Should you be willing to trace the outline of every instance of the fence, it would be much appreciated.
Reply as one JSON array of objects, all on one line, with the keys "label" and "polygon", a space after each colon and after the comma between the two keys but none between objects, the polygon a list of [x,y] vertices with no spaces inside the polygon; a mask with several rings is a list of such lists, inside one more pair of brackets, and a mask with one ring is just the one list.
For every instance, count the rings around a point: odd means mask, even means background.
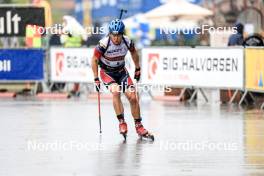
[{"label": "fence", "polygon": [[[0,82],[3,83],[29,83],[27,84],[33,83],[31,82],[36,83],[35,85],[39,82],[43,81],[44,77],[44,72],[43,68],[44,64],[45,51],[41,49],[0,49]],[[34,92],[35,94],[36,92],[36,88],[35,86]]]},{"label": "fence", "polygon": [[[190,88],[195,89],[191,97],[191,102],[199,90],[207,102],[207,98],[203,90],[204,88],[233,89],[236,91],[231,100],[235,97],[236,93],[240,91],[244,92],[239,104],[241,104],[248,93],[252,96],[251,92],[264,92],[263,80],[264,76],[264,48],[244,48],[240,47],[220,48],[203,47],[197,48],[163,47],[152,47],[142,49],[141,54],[141,59],[142,75],[141,84],[150,86],[154,85],[169,86],[173,86],[183,88],[183,92]],[[93,49],[89,48],[50,48],[47,52],[48,69],[46,70],[47,74],[44,73],[44,51],[40,49],[5,49],[0,50],[0,78],[1,82],[28,82],[33,81],[38,82],[40,81],[53,84],[57,82],[72,83],[76,82],[84,84],[93,84],[93,76],[91,66],[91,60],[93,53]],[[128,70],[132,76],[135,68],[130,53],[126,58]],[[42,78],[44,74],[47,77],[46,79]]]}]

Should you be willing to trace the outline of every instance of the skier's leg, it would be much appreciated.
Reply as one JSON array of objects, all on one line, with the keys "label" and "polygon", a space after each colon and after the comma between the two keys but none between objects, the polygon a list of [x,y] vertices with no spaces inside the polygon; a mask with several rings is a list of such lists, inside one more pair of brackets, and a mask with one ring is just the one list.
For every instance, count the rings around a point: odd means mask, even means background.
[{"label": "skier's leg", "polygon": [[148,134],[148,132],[143,126],[141,122],[142,118],[141,120],[140,109],[138,99],[136,95],[136,90],[132,80],[127,70],[125,69],[123,74],[120,80],[120,84],[122,88],[122,91],[124,91],[125,95],[128,100],[130,104],[131,113],[134,119],[137,133],[141,136]]},{"label": "skier's leg", "polygon": [[115,78],[114,77],[111,73],[107,73],[103,70],[101,68],[100,74],[103,81],[112,94],[113,105],[117,118],[119,122],[119,131],[124,137],[126,140],[127,126],[127,125],[124,118],[124,110],[123,105],[121,99],[121,91],[120,87],[117,83]]},{"label": "skier's leg", "polygon": [[119,84],[114,83],[110,85],[109,88],[110,92],[112,93],[113,103],[114,109],[116,113],[116,115],[123,114],[124,112],[123,104],[122,103],[121,98],[121,94],[120,89],[118,85]]},{"label": "skier's leg", "polygon": [[117,118],[119,121],[119,130],[121,134],[126,134],[127,132],[127,125],[124,118],[124,110],[123,105],[121,100],[121,96],[120,87],[118,84],[114,83],[109,86],[109,90],[111,91],[113,98],[113,103],[114,109],[116,113]]},{"label": "skier's leg", "polygon": [[134,87],[131,87],[126,90],[125,94],[127,98],[130,103],[131,113],[134,119],[135,123],[136,132],[137,132],[139,136],[144,136],[148,134],[148,131],[146,130],[141,122],[142,120],[140,113],[140,108],[138,100],[136,96],[136,91]]},{"label": "skier's leg", "polygon": [[130,104],[131,112],[132,115],[134,119],[139,119],[140,117],[140,109],[138,99],[137,99],[135,90],[132,90],[135,88],[130,88],[126,90],[125,94]]},{"label": "skier's leg", "polygon": [[109,73],[106,72],[102,69],[101,68],[100,75],[103,82],[110,91],[112,94],[114,110],[115,110],[117,116],[118,115],[123,114],[124,110],[123,105],[121,101],[120,92],[120,88],[113,76]]}]

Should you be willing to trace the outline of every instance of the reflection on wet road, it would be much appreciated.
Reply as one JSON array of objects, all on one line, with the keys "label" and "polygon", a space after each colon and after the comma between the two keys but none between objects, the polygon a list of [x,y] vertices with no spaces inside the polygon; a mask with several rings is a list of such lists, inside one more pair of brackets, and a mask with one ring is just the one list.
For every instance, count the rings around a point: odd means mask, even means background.
[{"label": "reflection on wet road", "polygon": [[122,136],[118,134],[118,124],[110,101],[106,100],[102,101],[102,135],[99,135],[97,104],[95,100],[42,101],[9,100],[0,102],[0,136],[1,140],[0,149],[0,175],[7,176],[21,175],[25,176],[42,175],[62,176],[97,175],[204,175],[228,175],[233,176],[238,175],[253,176],[264,175],[264,113],[256,110],[244,110],[234,106],[225,106],[206,104],[197,105],[193,104],[154,102],[142,102],[142,112],[143,122],[148,129],[154,133],[156,138],[154,142],[139,140],[135,132],[133,121],[131,117],[128,104],[125,104],[125,117],[128,123],[129,132],[127,143],[123,142]]}]

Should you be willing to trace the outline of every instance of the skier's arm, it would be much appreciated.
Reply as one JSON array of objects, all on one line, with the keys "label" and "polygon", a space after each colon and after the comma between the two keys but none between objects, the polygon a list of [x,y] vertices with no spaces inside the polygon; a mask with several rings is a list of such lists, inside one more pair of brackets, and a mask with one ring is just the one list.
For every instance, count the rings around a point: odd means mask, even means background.
[{"label": "skier's arm", "polygon": [[136,50],[137,49],[132,49],[134,50],[130,51],[132,58],[132,59],[134,63],[136,68],[140,68],[139,60],[139,56]]},{"label": "skier's arm", "polygon": [[135,43],[131,40],[128,40],[129,44],[128,48],[131,54],[133,62],[134,62],[136,69],[139,69],[140,67],[139,60],[139,56],[135,47]]},{"label": "skier's arm", "polygon": [[131,55],[135,65],[135,68],[134,79],[136,79],[138,83],[139,79],[140,81],[141,74],[139,60],[139,56],[136,50],[134,48],[131,52],[130,50],[131,54]]},{"label": "skier's arm", "polygon": [[94,78],[98,78],[98,63],[101,56],[102,55],[100,51],[96,48],[95,47],[94,53],[92,59],[92,68],[94,76]]},{"label": "skier's arm", "polygon": [[96,56],[94,55],[92,58],[92,68],[94,76],[94,78],[98,78],[98,60]]}]

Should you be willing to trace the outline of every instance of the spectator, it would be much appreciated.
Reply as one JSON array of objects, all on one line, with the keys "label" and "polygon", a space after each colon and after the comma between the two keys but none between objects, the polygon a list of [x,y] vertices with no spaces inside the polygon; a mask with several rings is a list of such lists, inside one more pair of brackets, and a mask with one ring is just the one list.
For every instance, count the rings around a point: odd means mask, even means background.
[{"label": "spectator", "polygon": [[240,23],[238,23],[234,26],[237,28],[237,33],[235,34],[233,34],[229,37],[228,46],[242,46],[244,41],[243,33],[244,31],[244,25]]},{"label": "spectator", "polygon": [[[70,16],[63,16],[63,32],[68,33],[66,34],[62,34],[60,40],[61,38],[61,42],[64,46],[65,47],[73,47],[71,48],[81,47],[83,42],[87,40],[87,35],[85,30],[83,27],[74,17]],[[71,92],[72,95],[79,96],[80,94],[80,84],[78,83],[74,83],[74,86]]]},{"label": "spectator", "polygon": [[52,46],[61,46],[60,37],[60,35],[58,34],[52,34],[49,41],[49,45]]},{"label": "spectator", "polygon": [[82,46],[82,42],[87,40],[87,35],[85,30],[82,26],[74,17],[70,16],[63,16],[63,32],[67,33],[66,35],[64,34],[61,35],[61,43],[64,44],[64,47],[80,47]]}]

